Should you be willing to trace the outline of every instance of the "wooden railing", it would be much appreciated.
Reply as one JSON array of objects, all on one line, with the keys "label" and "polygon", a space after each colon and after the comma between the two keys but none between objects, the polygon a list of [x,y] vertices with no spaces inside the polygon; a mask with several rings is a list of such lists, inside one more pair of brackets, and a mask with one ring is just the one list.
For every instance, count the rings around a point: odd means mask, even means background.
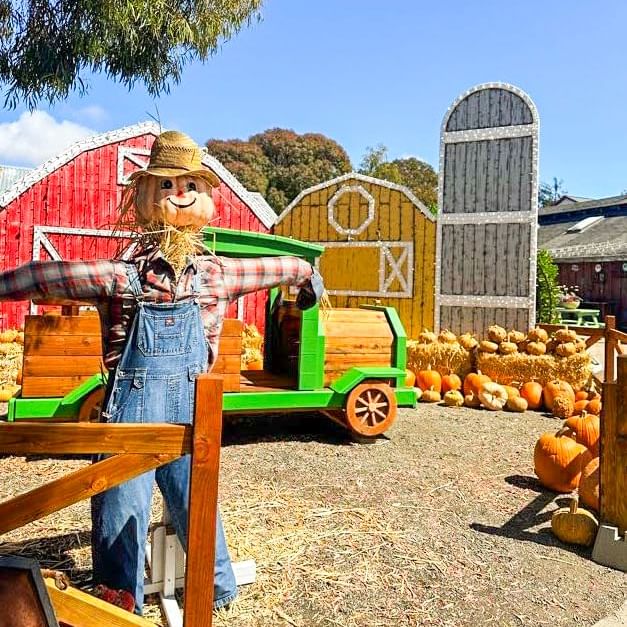
[{"label": "wooden railing", "polygon": [[197,381],[194,425],[156,424],[118,424],[72,423],[43,424],[35,422],[0,423],[0,453],[14,455],[109,454],[107,458],[0,504],[0,534],[15,529],[117,485],[147,471],[168,463],[185,454],[191,454],[191,468],[185,589],[184,627],[210,627],[212,623],[213,589],[218,476],[222,420],[222,378],[212,375],[201,375]]}]

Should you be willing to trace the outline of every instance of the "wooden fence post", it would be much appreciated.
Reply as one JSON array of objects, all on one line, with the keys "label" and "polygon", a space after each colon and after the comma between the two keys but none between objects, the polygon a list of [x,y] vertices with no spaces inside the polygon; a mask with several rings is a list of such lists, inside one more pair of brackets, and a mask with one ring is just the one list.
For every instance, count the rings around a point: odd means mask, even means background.
[{"label": "wooden fence post", "polygon": [[212,627],[213,597],[218,482],[222,419],[222,396],[223,386],[222,377],[206,374],[198,376],[196,386],[190,485],[184,608],[184,627]]},{"label": "wooden fence post", "polygon": [[605,319],[605,353],[604,376],[604,382],[613,382],[615,377],[614,358],[615,360],[615,346],[616,340],[613,335],[616,323],[615,316],[608,315]]}]

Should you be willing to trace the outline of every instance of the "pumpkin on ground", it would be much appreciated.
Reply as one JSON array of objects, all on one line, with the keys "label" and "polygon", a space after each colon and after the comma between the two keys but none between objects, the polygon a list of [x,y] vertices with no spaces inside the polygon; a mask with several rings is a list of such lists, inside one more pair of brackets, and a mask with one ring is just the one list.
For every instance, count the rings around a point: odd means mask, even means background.
[{"label": "pumpkin on ground", "polygon": [[472,393],[471,393],[464,396],[464,405],[467,407],[474,408],[476,409],[481,407],[481,402],[478,396]]},{"label": "pumpkin on ground", "polygon": [[461,390],[462,386],[462,382],[459,376],[455,374],[449,374],[442,377],[442,384],[441,388],[443,393],[453,390]]},{"label": "pumpkin on ground", "polygon": [[576,402],[589,400],[589,396],[588,391],[584,390],[577,390],[575,393],[575,400]]},{"label": "pumpkin on ground", "polygon": [[432,388],[423,391],[420,401],[433,403],[442,401],[441,394],[437,391]]},{"label": "pumpkin on ground", "polygon": [[564,380],[556,379],[546,384],[543,391],[544,397],[544,404],[548,411],[552,411],[555,397],[559,394],[563,393],[568,395],[572,400],[574,405],[575,399],[575,394],[571,385]]},{"label": "pumpkin on ground", "polygon": [[586,410],[587,405],[589,401],[585,400],[576,400],[574,406],[573,416],[574,415],[579,415],[584,411]]},{"label": "pumpkin on ground", "polygon": [[410,369],[406,369],[406,374],[404,382],[405,387],[414,387],[415,385],[416,380],[416,376],[414,372]]},{"label": "pumpkin on ground", "polygon": [[579,415],[570,417],[564,424],[575,432],[577,442],[587,447],[591,452],[593,456],[599,456],[600,434],[600,417],[594,414],[588,414],[585,410]]},{"label": "pumpkin on ground", "polygon": [[442,379],[440,373],[429,366],[427,369],[421,370],[416,374],[416,384],[424,391],[431,390],[441,393]]},{"label": "pumpkin on ground", "polygon": [[456,407],[460,407],[464,405],[464,398],[462,394],[459,390],[449,390],[444,394],[443,401],[446,406]]},{"label": "pumpkin on ground", "polygon": [[508,398],[507,392],[503,386],[493,382],[487,382],[482,385],[478,395],[482,405],[488,409],[495,411],[502,410],[507,402]]},{"label": "pumpkin on ground", "polygon": [[509,411],[518,412],[524,412],[528,408],[528,404],[526,400],[519,396],[508,397],[506,407]]},{"label": "pumpkin on ground", "polygon": [[557,395],[553,401],[552,415],[561,419],[566,419],[572,416],[574,411],[574,402],[572,398],[566,394],[562,393]]},{"label": "pumpkin on ground", "polygon": [[591,546],[594,542],[598,529],[598,522],[592,513],[578,507],[578,497],[572,497],[569,508],[559,508],[553,515],[551,521],[551,528],[556,537],[566,543],[587,546]]},{"label": "pumpkin on ground", "polygon": [[505,388],[508,395],[508,399],[511,398],[516,397],[520,397],[520,390],[516,387],[513,385],[504,385],[503,387]]},{"label": "pumpkin on ground", "polygon": [[582,472],[578,488],[579,498],[584,505],[597,512],[599,511],[599,491],[600,475],[599,464],[600,460],[599,457],[594,457],[585,467]]},{"label": "pumpkin on ground", "polygon": [[586,447],[576,442],[573,438],[569,437],[570,429],[564,428],[556,433],[548,432],[542,434],[535,445],[534,454],[534,469],[542,485],[557,492],[568,493],[577,488],[582,471],[586,464],[592,459],[592,455]]},{"label": "pumpkin on ground", "polygon": [[477,397],[480,389],[483,384],[491,381],[490,377],[481,373],[479,370],[475,373],[470,373],[465,377],[463,385],[463,391],[464,395],[474,394]]},{"label": "pumpkin on ground", "polygon": [[602,407],[601,399],[600,398],[595,398],[589,401],[586,406],[586,411],[591,414],[600,415]]},{"label": "pumpkin on ground", "polygon": [[529,409],[533,410],[537,410],[541,408],[543,403],[543,389],[541,383],[534,381],[530,381],[523,384],[520,391],[520,395],[528,402]]}]

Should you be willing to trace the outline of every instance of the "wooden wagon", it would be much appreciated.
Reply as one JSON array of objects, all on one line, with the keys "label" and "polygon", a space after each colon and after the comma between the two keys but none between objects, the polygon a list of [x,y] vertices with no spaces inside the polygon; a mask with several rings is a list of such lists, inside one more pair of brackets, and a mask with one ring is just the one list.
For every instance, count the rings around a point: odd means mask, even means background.
[{"label": "wooden wagon", "polygon": [[[320,311],[319,305],[301,312],[287,293],[273,288],[268,299],[263,370],[240,371],[241,321],[226,319],[220,343],[219,358],[213,370],[225,377],[224,413],[266,413],[278,411],[321,411],[360,437],[373,437],[386,431],[395,420],[398,406],[416,406],[415,389],[405,387],[406,334],[395,308],[373,305]],[[9,402],[8,421],[37,418],[51,421],[95,419],[103,394],[104,373],[100,368],[100,354],[95,354],[93,337],[99,334],[97,317],[88,312],[76,315],[32,317],[26,322],[23,379],[23,393]],[[206,241],[219,255],[241,257],[296,255],[313,263],[324,249],[320,246],[283,237],[215,228],[205,230]]]}]

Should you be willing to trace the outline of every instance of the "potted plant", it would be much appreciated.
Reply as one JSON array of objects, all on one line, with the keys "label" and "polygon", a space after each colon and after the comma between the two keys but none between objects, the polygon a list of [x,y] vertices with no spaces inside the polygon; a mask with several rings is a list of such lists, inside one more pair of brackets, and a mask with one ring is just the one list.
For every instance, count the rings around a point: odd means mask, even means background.
[{"label": "potted plant", "polygon": [[560,305],[565,308],[570,309],[576,309],[580,304],[582,300],[580,296],[577,294],[578,290],[578,286],[569,286],[562,285],[560,288]]}]

